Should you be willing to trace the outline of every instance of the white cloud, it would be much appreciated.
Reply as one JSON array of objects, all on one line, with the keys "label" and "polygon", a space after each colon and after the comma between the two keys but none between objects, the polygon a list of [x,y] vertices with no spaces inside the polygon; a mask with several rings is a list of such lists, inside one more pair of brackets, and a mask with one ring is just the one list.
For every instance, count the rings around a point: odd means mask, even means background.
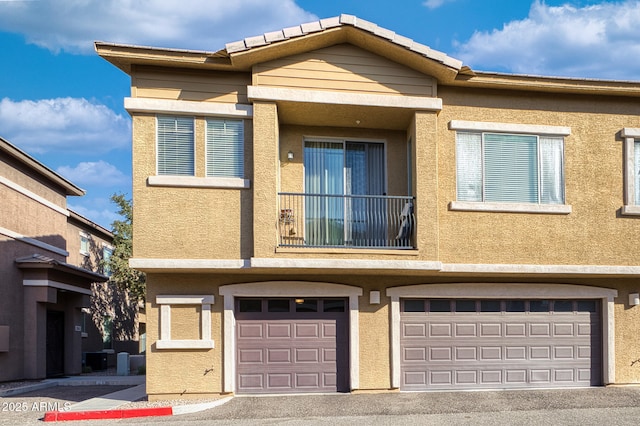
[{"label": "white cloud", "polygon": [[430,9],[434,9],[438,8],[446,3],[450,3],[456,0],[427,0],[423,2],[423,5]]},{"label": "white cloud", "polygon": [[66,166],[61,166],[56,171],[71,181],[82,186],[104,186],[111,187],[126,184],[130,182],[130,178],[123,173],[115,166],[102,160],[95,162],[80,162],[76,167]]},{"label": "white cloud", "polygon": [[104,153],[114,149],[128,147],[131,138],[130,133],[131,126],[129,118],[116,113],[104,105],[93,103],[83,98],[58,98],[54,99],[13,101],[5,97],[0,102],[0,127],[2,135],[28,152],[40,154],[49,152],[70,153]]},{"label": "white cloud", "polygon": [[606,2],[591,6],[575,7],[568,4],[552,7],[538,0],[532,4],[529,15],[526,19],[510,22],[490,32],[476,32],[466,43],[458,45],[458,51],[455,55],[474,69],[507,71],[517,73],[617,79],[637,79],[640,72],[640,33],[637,26],[640,21],[640,1]]},{"label": "white cloud", "polygon": [[144,45],[207,50],[220,50],[227,43],[246,37],[317,19],[316,17],[297,6],[294,0],[191,0],[187,3],[173,0],[147,0],[143,1],[117,0],[90,1],[86,0],[43,0],[30,2],[0,2],[0,30],[23,34],[30,42],[55,52],[62,50],[71,52],[92,53],[94,40]]}]

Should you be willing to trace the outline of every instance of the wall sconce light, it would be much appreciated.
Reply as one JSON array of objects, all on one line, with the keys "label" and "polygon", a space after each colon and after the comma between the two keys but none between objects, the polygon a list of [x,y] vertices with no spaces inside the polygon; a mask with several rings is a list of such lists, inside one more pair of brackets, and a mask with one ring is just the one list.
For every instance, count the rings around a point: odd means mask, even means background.
[{"label": "wall sconce light", "polygon": [[640,305],[640,294],[638,293],[630,293],[629,296],[629,305],[631,306],[635,306]]},{"label": "wall sconce light", "polygon": [[380,304],[380,291],[370,291],[370,304],[374,305],[375,304]]},{"label": "wall sconce light", "polygon": [[288,151],[287,156],[288,161],[292,161],[294,159],[294,155],[293,151]]}]

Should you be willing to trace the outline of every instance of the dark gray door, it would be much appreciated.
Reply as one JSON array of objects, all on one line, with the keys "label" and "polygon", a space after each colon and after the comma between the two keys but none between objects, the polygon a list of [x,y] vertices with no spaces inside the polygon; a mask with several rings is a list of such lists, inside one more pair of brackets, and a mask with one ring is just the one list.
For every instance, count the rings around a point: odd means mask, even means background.
[{"label": "dark gray door", "polygon": [[46,343],[46,371],[47,377],[59,376],[64,374],[64,312],[47,310]]},{"label": "dark gray door", "polygon": [[491,300],[403,299],[402,304],[401,327],[401,390],[414,390],[553,387],[568,387],[600,385],[602,381],[601,331],[599,302],[595,300]]},{"label": "dark gray door", "polygon": [[236,308],[237,376],[237,393],[295,393],[348,391],[348,305],[345,299],[298,298],[278,298],[274,299],[238,299]]}]

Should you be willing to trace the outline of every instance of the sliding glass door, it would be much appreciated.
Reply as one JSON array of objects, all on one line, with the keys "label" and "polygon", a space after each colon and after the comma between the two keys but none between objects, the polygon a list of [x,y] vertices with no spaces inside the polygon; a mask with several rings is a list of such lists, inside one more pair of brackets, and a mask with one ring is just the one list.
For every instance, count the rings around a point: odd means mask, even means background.
[{"label": "sliding glass door", "polygon": [[382,197],[371,197],[385,194],[385,174],[384,143],[311,140],[305,142],[304,154],[305,176],[305,238],[308,245],[315,246],[374,246],[384,244],[387,235],[385,216],[386,203]]}]

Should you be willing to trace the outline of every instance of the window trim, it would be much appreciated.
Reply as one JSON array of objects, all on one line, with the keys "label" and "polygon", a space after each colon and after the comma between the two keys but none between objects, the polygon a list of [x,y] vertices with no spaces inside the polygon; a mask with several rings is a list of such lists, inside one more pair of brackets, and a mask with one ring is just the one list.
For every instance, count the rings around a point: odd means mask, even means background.
[{"label": "window trim", "polygon": [[[214,341],[211,337],[212,332],[211,319],[211,305],[214,304],[214,295],[157,295],[156,302],[160,307],[160,338],[156,342],[156,349],[213,349],[215,346]],[[201,305],[200,326],[202,339],[195,339],[191,340],[185,339],[171,339],[171,305]]]},{"label": "window trim", "polygon": [[[526,134],[536,136],[555,136],[564,138],[571,134],[571,127],[559,126],[524,124],[493,122],[480,122],[460,120],[451,120],[449,123],[449,130],[468,132],[497,133]],[[451,201],[449,204],[449,210],[456,211],[473,211],[496,212],[525,213],[534,213],[557,214],[565,215],[571,213],[572,209],[571,205],[566,204],[566,192],[564,204],[518,203],[506,203],[486,201]],[[457,134],[453,139],[457,142]]]},{"label": "window trim", "polygon": [[624,215],[640,216],[640,200],[635,199],[635,157],[635,141],[640,139],[640,128],[623,128],[621,132],[621,137],[623,138],[624,164],[624,204],[620,212]]}]

